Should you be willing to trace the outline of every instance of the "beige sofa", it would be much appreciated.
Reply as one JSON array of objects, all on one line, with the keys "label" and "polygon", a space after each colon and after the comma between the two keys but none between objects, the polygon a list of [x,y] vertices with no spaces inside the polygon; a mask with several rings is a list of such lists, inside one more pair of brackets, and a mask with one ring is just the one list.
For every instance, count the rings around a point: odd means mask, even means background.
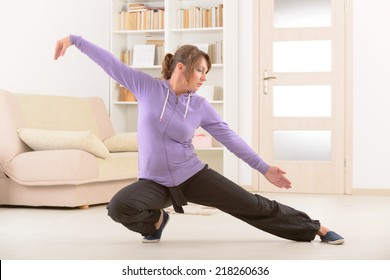
[{"label": "beige sofa", "polygon": [[85,207],[90,205],[107,203],[116,192],[125,186],[137,180],[138,168],[138,160],[136,134],[132,133],[115,134],[112,124],[102,99],[97,97],[86,98],[31,94],[15,94],[0,89],[0,205],[48,206],[61,207]]}]

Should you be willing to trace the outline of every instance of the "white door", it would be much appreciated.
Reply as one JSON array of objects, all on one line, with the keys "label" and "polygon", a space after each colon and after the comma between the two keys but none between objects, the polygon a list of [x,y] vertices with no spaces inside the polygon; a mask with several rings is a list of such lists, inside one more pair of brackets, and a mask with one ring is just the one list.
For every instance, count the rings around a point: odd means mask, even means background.
[{"label": "white door", "polygon": [[[255,130],[259,154],[270,164],[278,166],[287,172],[287,176],[292,182],[292,188],[287,192],[304,193],[319,193],[340,194],[344,193],[345,132],[345,29],[344,25],[345,9],[344,0],[262,0],[255,4],[259,16],[257,24],[259,41],[255,41],[258,52],[255,57],[258,73],[255,96],[255,118],[254,123],[258,124]],[[270,184],[257,172],[253,181],[258,185],[258,190],[264,192],[277,192],[284,191]]]}]

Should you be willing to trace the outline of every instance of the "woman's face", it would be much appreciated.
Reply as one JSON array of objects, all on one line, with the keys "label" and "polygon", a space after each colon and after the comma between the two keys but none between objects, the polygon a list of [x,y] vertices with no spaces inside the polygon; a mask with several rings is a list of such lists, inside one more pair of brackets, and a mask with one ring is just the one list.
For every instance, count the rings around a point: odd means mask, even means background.
[{"label": "woman's face", "polygon": [[200,60],[200,64],[196,67],[192,73],[188,82],[189,91],[197,91],[203,84],[206,80],[206,75],[208,71],[207,63],[205,58],[201,58]]}]

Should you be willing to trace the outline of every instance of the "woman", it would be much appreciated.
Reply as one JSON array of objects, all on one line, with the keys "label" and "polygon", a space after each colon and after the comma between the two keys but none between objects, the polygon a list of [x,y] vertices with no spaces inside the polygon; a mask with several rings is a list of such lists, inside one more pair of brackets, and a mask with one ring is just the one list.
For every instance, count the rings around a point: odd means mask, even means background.
[{"label": "woman", "polygon": [[156,79],[142,72],[125,65],[109,52],[76,35],[71,35],[58,41],[55,50],[55,59],[63,56],[69,46],[74,45],[95,62],[109,75],[119,83],[130,90],[137,97],[138,105],[139,180],[119,191],[112,199],[107,207],[109,216],[129,229],[141,234],[145,243],[158,242],[170,218],[163,208],[173,205],[176,212],[184,213],[182,206],[190,202],[217,208],[257,228],[283,238],[298,241],[312,241],[318,234],[322,241],[332,244],[342,244],[344,239],[304,213],[282,204],[248,192],[202,163],[195,153],[191,140],[197,127],[203,128],[238,157],[265,176],[268,181],[280,188],[291,189],[291,182],[284,176],[285,172],[277,167],[268,165],[225,123],[210,104],[196,92],[206,80],[206,74],[210,71],[211,65],[209,56],[194,46],[184,45],[173,54],[167,54],[163,62],[162,79]]}]

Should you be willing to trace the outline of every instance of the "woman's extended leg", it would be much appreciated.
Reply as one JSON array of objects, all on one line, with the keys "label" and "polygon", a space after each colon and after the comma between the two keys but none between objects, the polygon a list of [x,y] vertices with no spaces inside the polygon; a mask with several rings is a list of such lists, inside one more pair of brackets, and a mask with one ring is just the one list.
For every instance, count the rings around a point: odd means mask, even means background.
[{"label": "woman's extended leg", "polygon": [[184,194],[189,202],[215,207],[242,220],[255,227],[280,237],[297,241],[310,241],[314,239],[320,228],[320,221],[313,220],[305,213],[294,209],[290,207],[268,199],[259,195],[252,194],[213,170],[206,167],[185,184],[182,188]]}]

